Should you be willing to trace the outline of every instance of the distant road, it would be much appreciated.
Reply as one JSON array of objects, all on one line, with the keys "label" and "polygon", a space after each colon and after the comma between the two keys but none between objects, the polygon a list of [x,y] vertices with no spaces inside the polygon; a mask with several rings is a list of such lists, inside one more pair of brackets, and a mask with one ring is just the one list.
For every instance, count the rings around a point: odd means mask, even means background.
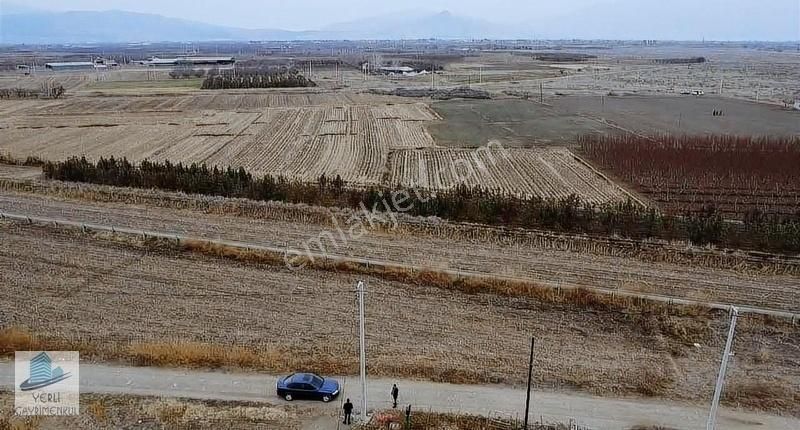
[{"label": "distant road", "polygon": [[[142,368],[89,364],[82,364],[80,368],[81,391],[85,393],[117,394],[212,400],[264,402],[272,404],[286,404],[273,392],[277,377],[264,374],[153,368]],[[658,425],[678,429],[704,429],[708,412],[706,408],[664,401],[602,398],[576,394],[535,391],[532,400],[532,419],[538,420],[540,416],[549,422],[576,420],[578,424],[588,426],[593,429],[627,429],[636,425]],[[524,413],[525,390],[503,386],[456,385],[404,380],[369,379],[368,396],[370,408],[383,409],[391,408],[389,391],[393,383],[397,383],[400,389],[399,404],[404,405],[410,404],[418,410],[427,410],[517,417]],[[800,419],[722,409],[720,413],[717,428],[727,430],[795,430],[800,428]],[[344,385],[343,396],[351,399],[356,406],[361,403],[358,377],[338,378]],[[0,361],[0,389],[13,390],[13,363]],[[324,407],[334,410],[339,408],[340,399]],[[307,404],[319,408],[321,404]]]},{"label": "distant road", "polygon": [[[121,227],[72,220],[35,216],[17,213],[4,212],[0,209],[0,220],[7,220],[79,228],[89,231],[107,232],[183,241],[201,241],[230,247],[281,254],[287,252],[286,248],[267,246],[238,241],[197,237],[170,232],[144,230],[125,227]],[[583,287],[582,288],[601,293],[642,299],[666,303],[684,305],[699,305],[727,311],[731,305],[719,303],[672,297],[663,295],[599,288]],[[375,259],[368,259],[332,254],[326,254],[311,252],[302,252],[303,256],[311,256],[316,259],[341,261],[378,267],[410,269],[417,271],[428,270],[427,267]],[[800,319],[800,315],[796,313],[767,308],[737,305],[739,312],[766,315],[795,320]],[[464,278],[492,276],[490,277],[512,281],[530,281],[530,279],[450,269],[435,269],[441,272]],[[569,289],[574,287],[568,284],[558,284],[559,288]]]}]

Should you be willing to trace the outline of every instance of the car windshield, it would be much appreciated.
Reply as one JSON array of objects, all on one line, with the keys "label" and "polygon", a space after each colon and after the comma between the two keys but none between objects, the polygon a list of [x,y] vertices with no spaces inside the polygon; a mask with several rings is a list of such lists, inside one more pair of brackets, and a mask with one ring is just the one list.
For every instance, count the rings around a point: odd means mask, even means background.
[{"label": "car windshield", "polygon": [[323,383],[323,379],[322,378],[315,375],[312,375],[310,383],[311,384],[316,388],[318,389],[322,387]]}]

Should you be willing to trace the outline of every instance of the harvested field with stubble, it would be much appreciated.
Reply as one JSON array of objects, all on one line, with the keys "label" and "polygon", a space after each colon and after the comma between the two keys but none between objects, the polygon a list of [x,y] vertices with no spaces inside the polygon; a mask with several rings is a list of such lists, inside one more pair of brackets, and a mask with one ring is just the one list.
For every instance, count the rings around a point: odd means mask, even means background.
[{"label": "harvested field with stubble", "polygon": [[[212,166],[243,168],[257,176],[270,175],[314,183],[323,175],[329,178],[339,177],[352,186],[416,187],[437,190],[451,189],[462,184],[520,197],[564,198],[574,194],[586,202],[601,204],[623,201],[629,196],[624,190],[581,162],[568,150],[560,147],[504,150],[499,142],[477,150],[441,148],[428,129],[443,118],[427,104],[394,97],[342,92],[332,93],[286,91],[268,92],[127,97],[117,96],[74,97],[55,101],[23,102],[20,109],[11,109],[15,101],[0,102],[0,151],[20,160],[33,155],[43,160],[55,161],[84,156],[90,160],[113,157],[138,162],[143,160],[206,164]],[[490,148],[499,148],[503,157],[495,156]]]},{"label": "harvested field with stubble", "polygon": [[[87,359],[123,360],[138,364],[171,364],[215,366],[225,363],[208,358],[213,348],[196,348],[197,344],[220,346],[229,352],[242,348],[235,356],[242,366],[276,373],[301,368],[332,374],[354,374],[357,370],[357,322],[353,287],[357,276],[318,270],[293,271],[283,267],[225,260],[178,251],[168,243],[126,239],[122,242],[66,230],[0,223],[5,245],[0,252],[0,279],[4,286],[3,307],[9,310],[0,319],[2,351],[14,350],[17,343],[76,347]],[[538,300],[436,288],[422,281],[407,283],[361,275],[368,282],[367,312],[369,371],[375,375],[424,378],[436,381],[521,384],[526,378],[528,336],[535,333],[541,351],[537,363],[536,383],[541,388],[576,389],[604,395],[640,395],[700,401],[710,395],[727,322],[724,314],[684,310],[643,313],[542,302]],[[796,345],[800,332],[785,322],[743,316],[737,339],[737,362],[729,374],[729,383],[747,385],[768,378],[791,396],[800,377]],[[39,337],[9,336],[8,327],[21,327]],[[800,412],[790,406],[771,410],[794,414]],[[45,319],[31,317],[43,312],[59,317]],[[586,351],[591,351],[591,363],[586,362]]]},{"label": "harvested field with stubble", "polygon": [[551,199],[564,199],[574,194],[583,202],[600,205],[613,202],[624,201],[628,195],[623,189],[584,164],[566,148],[550,148],[498,150],[490,146],[479,150],[434,150],[394,151],[390,157],[391,172],[389,182],[406,187],[420,187],[430,189],[450,189],[462,184],[472,187],[482,187],[500,194]]},{"label": "harvested field with stubble", "polygon": [[[50,160],[62,160],[73,156],[126,158],[132,161],[151,160],[242,167],[257,175],[268,174],[314,182],[323,174],[330,177],[341,176],[345,181],[360,185],[376,185],[382,182],[390,150],[431,147],[435,145],[423,124],[437,117],[423,104],[386,104],[389,99],[373,105],[341,104],[330,103],[331,94],[283,94],[238,97],[256,105],[250,106],[234,101],[235,95],[221,95],[207,102],[202,96],[129,99],[109,97],[82,98],[42,104],[35,109],[24,109],[0,119],[0,127],[5,129],[0,138],[0,151],[22,159],[31,155]],[[348,103],[358,96],[339,96],[341,102]],[[220,110],[229,105],[234,106],[229,110]]]},{"label": "harvested field with stubble", "polygon": [[571,286],[660,295],[670,297],[798,312],[800,284],[800,264],[794,259],[726,252],[662,242],[649,243],[490,228],[401,217],[396,227],[390,220],[346,241],[340,240],[337,228],[348,229],[347,219],[359,214],[344,210],[331,211],[303,206],[229,199],[208,198],[152,191],[129,190],[109,187],[51,183],[36,185],[0,181],[0,212],[5,212],[113,226],[181,234],[202,239],[221,239],[302,252],[308,250],[353,258],[369,259],[441,270],[447,269],[529,280],[552,287]]}]

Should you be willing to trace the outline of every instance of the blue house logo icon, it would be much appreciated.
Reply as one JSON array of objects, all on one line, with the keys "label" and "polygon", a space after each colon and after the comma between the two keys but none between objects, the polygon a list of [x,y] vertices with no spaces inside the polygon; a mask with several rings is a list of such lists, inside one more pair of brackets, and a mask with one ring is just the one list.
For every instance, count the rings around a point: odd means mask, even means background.
[{"label": "blue house logo icon", "polygon": [[20,391],[30,391],[40,389],[57,383],[67,379],[72,376],[69,372],[65,373],[60,367],[52,368],[52,361],[49,355],[45,352],[41,352],[30,360],[30,375],[29,379],[20,384]]}]

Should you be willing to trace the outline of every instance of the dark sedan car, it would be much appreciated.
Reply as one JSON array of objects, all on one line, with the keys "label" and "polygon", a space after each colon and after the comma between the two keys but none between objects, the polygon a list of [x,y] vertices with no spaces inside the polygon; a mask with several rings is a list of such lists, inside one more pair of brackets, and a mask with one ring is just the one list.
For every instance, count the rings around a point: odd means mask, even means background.
[{"label": "dark sedan car", "polygon": [[297,400],[321,400],[324,402],[329,402],[338,396],[340,389],[338,381],[328,378],[321,377],[315,374],[307,373],[296,373],[279,379],[277,383],[277,395],[288,401]]}]

